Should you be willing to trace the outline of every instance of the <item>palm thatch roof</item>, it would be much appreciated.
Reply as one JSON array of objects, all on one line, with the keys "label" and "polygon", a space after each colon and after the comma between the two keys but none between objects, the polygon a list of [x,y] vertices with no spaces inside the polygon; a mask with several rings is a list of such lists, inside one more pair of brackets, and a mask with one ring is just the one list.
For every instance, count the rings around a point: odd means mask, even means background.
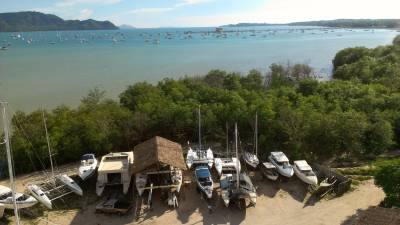
[{"label": "palm thatch roof", "polygon": [[152,168],[157,165],[168,165],[185,170],[186,170],[186,166],[181,145],[177,143],[158,136],[156,136],[134,147],[134,167],[133,172],[136,173]]}]

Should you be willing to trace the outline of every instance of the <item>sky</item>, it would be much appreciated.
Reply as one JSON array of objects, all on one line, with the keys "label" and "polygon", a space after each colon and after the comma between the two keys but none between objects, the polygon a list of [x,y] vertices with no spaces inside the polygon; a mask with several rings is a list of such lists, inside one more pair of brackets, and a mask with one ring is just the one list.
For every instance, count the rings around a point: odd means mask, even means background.
[{"label": "sky", "polygon": [[400,0],[275,0],[0,0],[0,12],[35,11],[54,14],[64,19],[84,19],[109,20],[117,25],[126,24],[138,27],[186,27],[215,26],[243,22],[255,22],[282,23],[315,20],[324,20],[344,18],[350,18],[354,19],[363,18],[379,19],[388,18],[400,18]]}]

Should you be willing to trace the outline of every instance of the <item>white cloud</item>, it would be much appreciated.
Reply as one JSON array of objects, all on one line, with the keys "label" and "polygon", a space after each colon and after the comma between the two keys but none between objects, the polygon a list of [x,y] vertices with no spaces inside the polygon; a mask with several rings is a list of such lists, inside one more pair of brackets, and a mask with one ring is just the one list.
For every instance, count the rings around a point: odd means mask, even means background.
[{"label": "white cloud", "polygon": [[[134,14],[155,13],[160,13],[164,12],[171,11],[180,7],[191,5],[195,5],[213,1],[214,0],[182,0],[181,2],[177,3],[171,7],[150,8],[140,8],[131,10],[127,13]],[[95,0],[91,0],[93,1]]]},{"label": "white cloud", "polygon": [[131,10],[127,13],[133,14],[150,13],[159,13],[173,10],[175,8],[170,7],[167,7],[163,8],[140,8]]},{"label": "white cloud", "polygon": [[84,9],[80,11],[78,16],[77,19],[81,20],[85,20],[89,18],[93,13],[93,11],[89,9]]},{"label": "white cloud", "polygon": [[121,0],[61,0],[61,1],[55,4],[58,7],[69,7],[77,5],[88,4],[106,5],[110,5],[115,4],[121,2]]}]

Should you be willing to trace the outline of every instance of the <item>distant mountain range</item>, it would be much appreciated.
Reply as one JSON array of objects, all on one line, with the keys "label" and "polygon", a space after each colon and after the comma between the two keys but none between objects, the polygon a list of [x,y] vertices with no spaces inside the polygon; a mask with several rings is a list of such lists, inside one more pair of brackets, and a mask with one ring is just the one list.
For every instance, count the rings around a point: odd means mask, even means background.
[{"label": "distant mountain range", "polygon": [[313,21],[297,22],[281,24],[261,23],[242,23],[225,25],[222,27],[234,27],[255,26],[268,26],[279,25],[302,26],[318,26],[329,27],[352,28],[400,28],[400,19],[338,19],[336,20],[327,20]]},{"label": "distant mountain range", "polygon": [[0,13],[0,32],[11,32],[34,31],[41,31],[64,30],[111,30],[119,28],[109,21],[98,21],[90,19],[81,21],[79,20],[64,20],[57,16],[50,14],[46,14],[38,12],[32,12],[30,11],[27,12]]}]

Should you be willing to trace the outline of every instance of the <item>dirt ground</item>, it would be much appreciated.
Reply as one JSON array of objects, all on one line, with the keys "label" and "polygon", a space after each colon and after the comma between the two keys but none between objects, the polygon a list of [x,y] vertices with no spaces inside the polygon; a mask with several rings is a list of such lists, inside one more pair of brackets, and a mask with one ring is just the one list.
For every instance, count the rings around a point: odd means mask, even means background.
[{"label": "dirt ground", "polygon": [[[79,206],[72,209],[61,209],[50,211],[46,211],[36,218],[24,222],[24,224],[53,225],[105,225],[140,224],[144,225],[187,224],[193,225],[198,224],[238,224],[307,225],[324,225],[349,224],[348,220],[359,210],[378,205],[384,197],[383,191],[374,185],[372,180],[361,183],[355,190],[333,199],[316,201],[307,194],[307,187],[296,178],[280,183],[264,180],[257,174],[253,179],[254,184],[257,188],[258,197],[256,206],[241,210],[233,205],[229,208],[225,207],[218,195],[218,190],[214,192],[214,197],[211,202],[213,206],[211,212],[208,203],[197,193],[194,184],[186,184],[182,187],[179,199],[179,208],[175,209],[168,208],[166,204],[160,201],[156,191],[152,210],[142,210],[136,222],[133,209],[125,216],[99,214],[95,213],[95,206],[100,200],[94,196],[88,197],[69,196],[79,200]],[[33,176],[19,177],[17,187],[21,192],[24,188],[22,184]]]}]

